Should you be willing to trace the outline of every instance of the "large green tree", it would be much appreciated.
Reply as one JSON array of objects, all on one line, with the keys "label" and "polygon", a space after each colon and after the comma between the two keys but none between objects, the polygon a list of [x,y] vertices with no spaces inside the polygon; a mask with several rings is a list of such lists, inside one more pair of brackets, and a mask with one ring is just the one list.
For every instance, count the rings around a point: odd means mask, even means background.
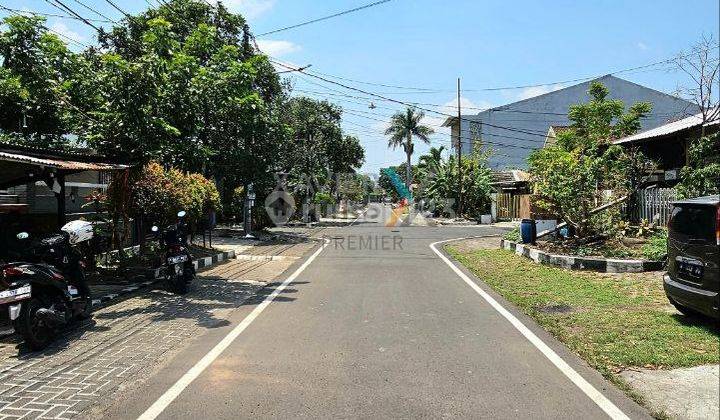
[{"label": "large green tree", "polygon": [[188,172],[200,173],[216,182],[225,203],[231,202],[235,188],[253,183],[260,200],[275,187],[274,171],[291,170],[312,175],[354,171],[364,161],[364,151],[357,138],[344,135],[340,127],[341,109],[330,104],[289,98],[289,88],[281,80],[267,57],[255,48],[247,23],[242,16],[230,12],[220,3],[213,5],[198,0],[168,0],[139,14],[125,17],[109,30],[101,29],[99,34],[100,48],[74,53],[46,29],[41,18],[14,17],[5,19],[7,29],[0,32],[0,135],[12,134],[36,145],[61,145],[72,139],[79,145],[89,145],[105,155],[142,166],[151,161]]},{"label": "large green tree", "polygon": [[609,199],[603,191],[612,190],[616,197],[632,194],[633,181],[638,179],[637,173],[645,170],[649,164],[642,156],[631,156],[619,146],[611,144],[611,140],[633,134],[640,129],[640,119],[650,112],[651,104],[643,102],[633,104],[626,112],[624,102],[608,98],[609,90],[600,83],[591,83],[589,91],[590,102],[571,106],[568,115],[571,122],[570,128],[558,134],[556,145],[535,151],[528,158],[529,168],[533,178],[536,197],[535,203],[542,209],[557,215],[574,228],[577,235],[581,237],[601,233],[603,227],[599,217],[592,217],[593,209]]},{"label": "large green tree", "polygon": [[343,134],[341,126],[342,108],[327,101],[322,101],[306,97],[293,97],[288,102],[284,120],[291,132],[292,139],[288,144],[281,159],[285,171],[290,173],[295,180],[300,181],[314,191],[319,191],[322,185],[328,185],[332,193],[337,192],[337,181],[334,174],[354,173],[364,162],[364,149],[357,138]]},{"label": "large green tree", "polygon": [[266,57],[252,46],[250,30],[242,16],[231,13],[221,4],[211,6],[203,2],[188,0],[172,0],[157,8],[123,19],[120,25],[99,34],[103,52],[95,58],[98,92],[91,118],[86,120],[82,130],[89,143],[106,154],[141,164],[153,160],[188,171],[201,173],[215,180],[226,204],[230,202],[235,188],[253,183],[260,199],[272,190],[274,183],[272,172],[278,168],[278,159],[291,133],[280,117],[287,97],[286,91],[273,67]]},{"label": "large green tree", "polygon": [[6,29],[0,32],[0,57],[2,61],[0,68],[0,131],[6,135],[13,135],[18,140],[38,146],[63,146],[66,141],[64,135],[72,132],[77,116],[76,104],[86,102],[88,93],[92,91],[87,84],[89,73],[88,61],[84,55],[72,53],[55,34],[50,33],[44,25],[44,17],[11,16],[4,19]]}]

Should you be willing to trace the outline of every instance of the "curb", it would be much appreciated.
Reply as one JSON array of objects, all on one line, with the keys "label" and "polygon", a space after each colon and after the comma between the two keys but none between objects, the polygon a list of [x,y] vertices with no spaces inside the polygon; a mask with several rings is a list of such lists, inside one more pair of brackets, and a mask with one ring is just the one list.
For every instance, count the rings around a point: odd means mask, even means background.
[{"label": "curb", "polygon": [[557,266],[563,268],[573,270],[582,270],[611,273],[631,273],[662,270],[663,264],[661,261],[616,259],[592,257],[583,257],[555,254],[551,254],[528,246],[503,239],[501,242],[501,248],[512,251],[516,254],[527,258],[537,263]]},{"label": "curb", "polygon": [[[106,306],[116,300],[127,295],[149,287],[163,280],[160,276],[161,267],[151,271],[155,279],[142,282],[132,286],[129,286],[115,293],[105,295],[92,299],[92,308],[95,309]],[[193,264],[196,270],[210,267],[219,263],[236,257],[234,250],[226,251],[210,256],[193,260]]]}]

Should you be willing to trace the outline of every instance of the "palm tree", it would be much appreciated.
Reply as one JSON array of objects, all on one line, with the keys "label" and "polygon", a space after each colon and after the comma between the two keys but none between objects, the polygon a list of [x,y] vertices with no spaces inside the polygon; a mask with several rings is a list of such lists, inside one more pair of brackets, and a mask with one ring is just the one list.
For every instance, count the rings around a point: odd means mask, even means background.
[{"label": "palm tree", "polygon": [[442,163],[442,153],[445,149],[445,146],[440,146],[439,148],[431,147],[427,154],[420,156],[418,162],[418,170],[423,171],[430,175],[437,173],[439,165]]},{"label": "palm tree", "polygon": [[424,112],[418,111],[414,108],[408,107],[405,112],[398,112],[392,116],[390,125],[385,131],[385,135],[391,136],[388,142],[388,147],[396,148],[402,146],[407,156],[406,165],[406,184],[409,190],[412,182],[411,161],[411,157],[414,150],[413,137],[416,137],[428,145],[430,143],[429,136],[435,132],[429,127],[421,124],[421,120],[425,117]]}]

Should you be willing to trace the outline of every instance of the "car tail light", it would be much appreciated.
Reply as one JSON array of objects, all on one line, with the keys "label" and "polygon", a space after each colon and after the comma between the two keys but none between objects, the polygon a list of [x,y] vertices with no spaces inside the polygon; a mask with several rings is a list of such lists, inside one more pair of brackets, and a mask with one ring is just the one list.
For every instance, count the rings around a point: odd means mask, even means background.
[{"label": "car tail light", "polygon": [[5,278],[14,276],[18,276],[24,274],[24,270],[21,269],[13,266],[11,266],[3,268],[2,273]]}]

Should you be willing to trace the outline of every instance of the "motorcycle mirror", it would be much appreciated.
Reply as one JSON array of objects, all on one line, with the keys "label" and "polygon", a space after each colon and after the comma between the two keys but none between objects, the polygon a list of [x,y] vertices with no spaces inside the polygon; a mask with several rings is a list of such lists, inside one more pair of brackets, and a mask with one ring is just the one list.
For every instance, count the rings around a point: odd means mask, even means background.
[{"label": "motorcycle mirror", "polygon": [[160,231],[159,230],[158,226],[155,226],[155,225],[151,227],[151,231],[156,233],[156,232]]},{"label": "motorcycle mirror", "polygon": [[180,218],[182,218],[186,216],[186,211],[182,210],[177,213],[177,216]]},{"label": "motorcycle mirror", "polygon": [[26,239],[30,236],[29,233],[25,232],[21,232],[16,235],[17,239],[22,240]]}]

